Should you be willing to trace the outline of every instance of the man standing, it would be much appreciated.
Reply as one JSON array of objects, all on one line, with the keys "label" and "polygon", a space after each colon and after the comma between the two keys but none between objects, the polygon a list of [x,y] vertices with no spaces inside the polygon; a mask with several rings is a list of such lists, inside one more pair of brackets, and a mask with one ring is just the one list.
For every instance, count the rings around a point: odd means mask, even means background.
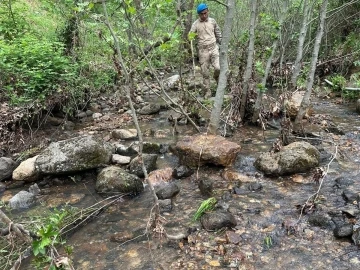
[{"label": "man standing", "polygon": [[203,77],[203,83],[205,92],[206,90],[205,98],[211,97],[210,80],[210,73],[209,69],[211,64],[214,69],[214,79],[218,82],[220,72],[219,55],[219,49],[217,43],[221,45],[221,39],[222,37],[220,29],[217,23],[214,18],[209,18],[209,10],[207,5],[203,3],[198,5],[197,10],[199,17],[193,24],[191,28],[190,33],[196,33],[196,37],[198,42],[199,60],[201,68],[201,72]]}]

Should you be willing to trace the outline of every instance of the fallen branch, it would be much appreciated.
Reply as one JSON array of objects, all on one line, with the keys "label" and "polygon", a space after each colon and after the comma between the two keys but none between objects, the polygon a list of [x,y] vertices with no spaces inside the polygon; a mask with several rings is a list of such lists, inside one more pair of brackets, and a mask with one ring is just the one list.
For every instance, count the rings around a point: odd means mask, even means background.
[{"label": "fallen branch", "polygon": [[303,205],[300,213],[299,220],[300,220],[303,214],[304,210],[307,205],[309,205],[309,202],[312,201],[311,205],[312,204],[314,204],[314,203],[318,197],[322,186],[325,178],[329,171],[330,165],[336,157],[338,152],[338,147],[339,146],[335,145],[335,152],[332,158],[326,166],[326,170],[323,172],[322,176],[319,180],[319,185],[318,189],[315,193],[311,195]]},{"label": "fallen branch", "polygon": [[[343,90],[354,91],[360,91],[360,88],[346,87],[344,87]],[[334,87],[334,84],[330,81],[326,79],[324,81],[330,85],[330,86]]]}]

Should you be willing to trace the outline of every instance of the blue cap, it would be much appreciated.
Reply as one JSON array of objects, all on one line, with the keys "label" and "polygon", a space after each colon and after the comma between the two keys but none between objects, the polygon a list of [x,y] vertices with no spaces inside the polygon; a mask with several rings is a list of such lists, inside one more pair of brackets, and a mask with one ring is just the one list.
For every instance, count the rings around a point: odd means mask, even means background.
[{"label": "blue cap", "polygon": [[206,4],[202,3],[198,5],[197,9],[197,13],[199,14],[203,11],[209,8],[208,7]]}]

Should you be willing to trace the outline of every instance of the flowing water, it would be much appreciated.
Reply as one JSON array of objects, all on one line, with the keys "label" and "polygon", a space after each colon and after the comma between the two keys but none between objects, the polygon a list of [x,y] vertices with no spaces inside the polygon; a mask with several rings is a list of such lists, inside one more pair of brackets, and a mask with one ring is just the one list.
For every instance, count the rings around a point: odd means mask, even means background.
[{"label": "flowing water", "polygon": [[[171,240],[145,233],[154,201],[147,187],[141,195],[131,198],[126,197],[112,205],[85,225],[81,226],[67,238],[67,244],[73,247],[72,259],[75,269],[122,269],[126,270],[139,269],[291,269],[360,269],[360,252],[350,239],[336,239],[329,227],[310,226],[308,222],[308,215],[301,215],[299,210],[306,200],[318,190],[319,185],[314,182],[311,174],[301,174],[276,178],[267,178],[256,171],[252,164],[259,153],[269,150],[278,134],[277,130],[261,131],[255,127],[241,127],[229,140],[239,143],[242,149],[233,167],[228,169],[205,166],[190,177],[176,181],[181,190],[173,202],[173,210],[168,213],[163,213],[165,230],[170,234],[176,234],[190,230],[191,234],[187,239]],[[324,132],[320,134],[326,141],[335,140],[339,144],[337,159],[331,163],[324,181],[317,204],[317,210],[336,211],[348,205],[333,186],[337,177],[344,176],[359,183],[359,172],[360,118],[351,106],[343,106],[328,102],[320,101],[315,104],[315,112],[321,114],[330,114],[346,135],[333,135]],[[229,205],[229,210],[236,218],[238,225],[233,230],[214,232],[203,232],[199,223],[191,220],[200,204],[206,197],[202,196],[198,188],[198,177],[207,177],[214,180],[214,196]],[[42,207],[52,207],[61,205],[67,202],[76,207],[85,207],[104,199],[94,191],[96,173],[89,173],[80,177],[79,181],[66,180],[63,185],[43,187]],[[178,163],[178,158],[169,152],[158,158],[158,167],[163,168],[169,166],[174,168]],[[169,128],[165,114],[161,118],[148,123],[148,127]],[[337,146],[331,143],[323,143],[323,147],[330,156],[336,152]],[[175,143],[182,135],[156,140],[163,143]],[[239,239],[229,241],[228,231],[234,232]],[[20,269],[33,269],[27,261]],[[180,134],[188,132],[189,126],[181,127]],[[328,164],[329,157],[322,162],[323,167]],[[237,194],[231,192],[234,188],[238,190]]]}]

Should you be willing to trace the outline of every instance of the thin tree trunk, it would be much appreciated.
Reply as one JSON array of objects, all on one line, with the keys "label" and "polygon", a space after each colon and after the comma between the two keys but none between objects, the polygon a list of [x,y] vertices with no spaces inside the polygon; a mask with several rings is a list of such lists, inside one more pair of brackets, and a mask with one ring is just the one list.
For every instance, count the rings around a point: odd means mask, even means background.
[{"label": "thin tree trunk", "polygon": [[218,84],[214,103],[213,108],[211,112],[210,121],[209,125],[208,130],[210,134],[216,134],[219,126],[221,110],[223,103],[224,94],[227,82],[228,70],[228,59],[227,61],[228,56],[227,51],[228,53],[228,45],[230,40],[234,14],[235,6],[235,0],[227,0],[227,9],[225,21],[223,31],[223,36],[220,48],[220,69],[219,80]]},{"label": "thin tree trunk", "polygon": [[240,116],[242,120],[243,121],[245,114],[246,104],[249,85],[250,80],[252,72],[253,60],[254,56],[255,34],[255,27],[257,12],[257,0],[253,0],[251,5],[251,16],[250,20],[249,39],[249,43],[246,69],[244,73],[242,87],[241,99],[240,108]]},{"label": "thin tree trunk", "polygon": [[268,58],[265,70],[265,73],[262,79],[260,86],[257,90],[257,98],[254,106],[254,110],[251,121],[252,123],[256,123],[259,118],[260,111],[262,103],[262,99],[263,95],[266,90],[265,86],[271,66],[272,60],[273,58],[278,45],[278,39],[276,39],[273,44],[272,47],[272,51],[270,57]]},{"label": "thin tree trunk", "polygon": [[302,128],[301,123],[306,111],[310,104],[310,96],[311,96],[315,73],[319,50],[320,48],[322,37],[324,33],[324,28],[326,16],[328,0],[323,0],[320,11],[320,19],[318,29],[315,40],[311,62],[310,68],[307,81],[306,91],[300,106],[299,111],[296,117],[294,124],[294,131],[298,131]]},{"label": "thin tree trunk", "polygon": [[304,41],[305,43],[306,34],[308,26],[308,21],[310,13],[310,9],[311,5],[310,6],[309,0],[304,0],[303,17],[301,28],[299,36],[298,43],[297,56],[294,64],[294,68],[290,83],[290,88],[295,88],[296,86],[297,79],[300,73],[301,69],[301,63],[303,55]]},{"label": "thin tree trunk", "polygon": [[[259,118],[262,102],[262,98],[264,93],[266,89],[265,87],[271,67],[271,64],[278,46],[279,41],[280,41],[283,24],[283,23],[287,9],[287,3],[285,0],[283,3],[283,10],[280,10],[281,13],[280,18],[279,25],[280,25],[278,30],[276,34],[276,38],[273,43],[272,46],[272,50],[267,62],[265,69],[264,75],[261,82],[261,86],[257,88],[257,98],[254,106],[254,110],[253,115],[251,121],[252,123],[256,123]],[[282,60],[280,57],[280,69],[281,71],[282,64]]]},{"label": "thin tree trunk", "polygon": [[[121,52],[119,43],[117,37],[114,32],[110,24],[107,11],[105,0],[102,0],[102,4],[104,12],[105,18],[105,23],[109,30],[113,38],[114,43],[117,53],[118,61],[121,65],[122,70],[122,74],[124,75],[125,80],[124,87],[126,91],[126,95],[130,106],[134,123],[138,133],[139,143],[139,157],[141,161],[143,161],[142,157],[143,152],[143,139],[142,135],[135,110],[131,98],[130,83],[130,76],[125,65]],[[144,175],[145,179],[149,185],[150,189],[155,201],[155,211],[156,219],[160,215],[158,198],[152,184],[149,180],[148,174],[145,166],[143,162],[141,162]]]}]

